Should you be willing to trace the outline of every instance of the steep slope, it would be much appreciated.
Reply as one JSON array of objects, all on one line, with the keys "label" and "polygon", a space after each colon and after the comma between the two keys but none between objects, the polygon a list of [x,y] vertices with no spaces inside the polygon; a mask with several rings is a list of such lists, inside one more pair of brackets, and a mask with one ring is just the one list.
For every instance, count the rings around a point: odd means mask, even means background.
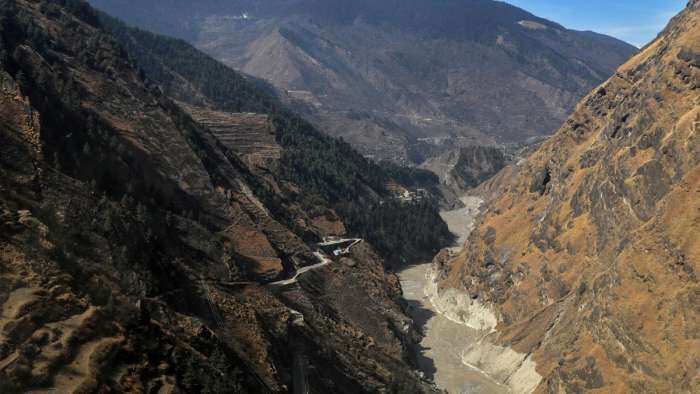
[{"label": "steep slope", "polygon": [[[249,156],[246,150],[253,145],[266,150],[280,150],[279,160],[268,161],[263,171],[256,172],[261,176],[273,174],[278,178],[299,185],[305,193],[296,193],[295,198],[308,211],[317,213],[313,217],[315,223],[324,222],[328,212],[315,209],[317,196],[325,199],[348,226],[348,232],[370,240],[387,261],[395,264],[420,257],[430,258],[443,246],[450,243],[451,235],[439,216],[437,203],[448,199],[441,194],[437,180],[418,170],[394,166],[384,163],[379,165],[361,156],[345,142],[323,135],[304,119],[286,109],[274,98],[259,90],[254,81],[250,81],[181,40],[173,39],[130,27],[102,13],[100,19],[106,27],[120,42],[148,79],[180,102],[195,119],[209,125],[229,148],[245,156]],[[429,191],[428,197],[419,201],[403,201],[396,203],[396,194],[389,185],[399,182],[403,189],[414,190],[421,188]],[[242,125],[237,119],[250,118],[267,118],[268,125]],[[322,235],[340,235],[336,230]],[[232,133],[241,133],[237,138]]]},{"label": "steep slope", "polygon": [[586,97],[558,133],[521,164],[508,168],[497,184],[485,185],[486,192],[501,191],[490,203],[461,256],[440,256],[436,262],[442,305],[458,319],[473,321],[479,319],[495,332],[462,356],[465,362],[482,368],[521,393],[537,387],[537,392],[698,392],[700,388],[700,309],[700,288],[697,275],[700,263],[700,1],[694,0],[670,24],[659,38],[618,70],[614,76]]},{"label": "steep slope", "polygon": [[149,2],[129,0],[92,0],[93,4],[111,14],[143,28],[186,39],[216,58],[239,70],[271,82],[280,92],[281,97],[303,111],[323,130],[346,139],[366,155],[379,159],[418,163],[451,147],[507,141],[521,141],[533,135],[549,134],[561,124],[580,98],[612,73],[615,68],[636,52],[634,48],[617,40],[592,33],[572,31],[504,3],[490,0],[408,1],[278,0],[261,2],[245,0],[228,2],[212,1],[187,2],[176,0]]},{"label": "steep slope", "polygon": [[[423,390],[427,386],[411,372],[406,351],[416,334],[398,302],[400,294],[397,278],[384,272],[382,261],[367,243],[358,244],[344,259],[331,260],[315,247],[324,229],[314,224],[314,216],[321,215],[338,228],[343,225],[323,198],[317,196],[311,213],[296,196],[306,190],[264,169],[277,159],[273,139],[257,140],[240,152],[227,148],[222,129],[210,130],[195,121],[157,88],[146,84],[122,48],[102,29],[97,15],[83,1],[46,1],[2,0],[0,10],[0,392],[284,392],[298,389],[314,393]],[[314,267],[289,286],[269,286],[268,281],[287,276],[303,267]],[[267,120],[237,118],[237,122],[271,133]],[[346,178],[360,181],[344,167],[338,171]]]},{"label": "steep slope", "polygon": [[475,187],[493,176],[506,166],[507,162],[506,155],[503,149],[491,146],[472,146],[447,151],[439,156],[428,159],[420,167],[439,175],[444,189],[457,196],[463,195],[465,190]]}]

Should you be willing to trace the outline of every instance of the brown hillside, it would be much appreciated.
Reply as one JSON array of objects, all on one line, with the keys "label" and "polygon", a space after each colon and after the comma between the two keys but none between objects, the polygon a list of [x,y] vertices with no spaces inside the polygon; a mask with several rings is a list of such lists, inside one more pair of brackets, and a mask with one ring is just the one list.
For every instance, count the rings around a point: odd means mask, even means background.
[{"label": "brown hillside", "polygon": [[[324,214],[331,227],[337,220],[322,198],[316,198],[313,215],[298,203],[299,187],[258,166],[275,160],[279,153],[265,116],[229,115],[227,127],[210,129],[196,122],[158,89],[148,85],[113,38],[102,29],[95,13],[82,1],[0,0],[0,393],[158,392],[165,393],[286,392],[305,385],[310,392],[402,392],[407,387],[421,391],[430,389],[412,370],[406,355],[416,333],[398,301],[400,294],[397,278],[384,272],[382,261],[365,241],[347,256],[301,275],[297,283],[274,287],[267,283],[321,262],[315,243],[324,230],[315,226],[312,218]],[[251,142],[240,153],[227,148],[228,136]]]},{"label": "brown hillside", "polygon": [[[474,301],[490,307],[498,317],[497,329],[487,341],[515,349],[525,361],[534,361],[541,379],[537,392],[658,392],[700,392],[700,287],[698,283],[700,255],[700,2],[693,0],[656,41],[620,68],[614,76],[586,97],[559,132],[525,162],[509,168],[493,182],[485,187],[485,192],[502,192],[491,202],[464,253],[452,260],[440,259],[442,285],[466,291]],[[518,390],[516,379],[526,363],[515,366],[502,378]],[[477,348],[467,357],[488,365],[489,356]]]}]

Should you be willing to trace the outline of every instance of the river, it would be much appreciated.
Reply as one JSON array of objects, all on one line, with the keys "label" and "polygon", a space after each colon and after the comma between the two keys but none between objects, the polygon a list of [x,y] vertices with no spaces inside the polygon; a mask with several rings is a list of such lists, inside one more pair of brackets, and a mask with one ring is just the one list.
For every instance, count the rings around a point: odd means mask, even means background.
[{"label": "river", "polygon": [[[481,372],[462,363],[461,356],[463,350],[471,343],[475,342],[483,333],[464,325],[456,323],[438,313],[426,295],[425,289],[428,284],[428,272],[432,264],[424,263],[407,268],[399,273],[405,299],[411,307],[410,312],[415,322],[423,329],[424,337],[418,350],[418,359],[419,367],[427,376],[432,378],[438,387],[452,394],[474,393],[495,394],[508,393],[508,388],[499,384]],[[463,197],[465,208],[440,213],[452,232],[459,236],[452,250],[456,252],[462,247],[472,230],[481,200],[475,197]]]}]

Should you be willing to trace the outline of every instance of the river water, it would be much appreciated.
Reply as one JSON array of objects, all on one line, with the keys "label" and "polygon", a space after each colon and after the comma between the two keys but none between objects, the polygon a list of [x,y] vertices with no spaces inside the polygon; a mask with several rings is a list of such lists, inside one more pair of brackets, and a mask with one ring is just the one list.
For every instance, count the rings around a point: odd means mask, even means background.
[{"label": "river water", "polygon": [[[495,394],[508,393],[506,387],[499,384],[481,372],[462,363],[461,358],[462,351],[471,343],[475,341],[483,334],[467,326],[456,323],[439,314],[426,295],[425,290],[429,280],[427,274],[432,264],[427,263],[413,266],[403,270],[399,274],[405,298],[410,306],[410,312],[416,324],[423,328],[424,337],[418,350],[418,362],[421,370],[435,381],[438,387],[452,394],[474,393]],[[452,251],[458,251],[462,247],[473,227],[481,200],[474,197],[466,197],[462,199],[466,207],[458,210],[442,212],[441,215],[452,231],[460,237]]]}]

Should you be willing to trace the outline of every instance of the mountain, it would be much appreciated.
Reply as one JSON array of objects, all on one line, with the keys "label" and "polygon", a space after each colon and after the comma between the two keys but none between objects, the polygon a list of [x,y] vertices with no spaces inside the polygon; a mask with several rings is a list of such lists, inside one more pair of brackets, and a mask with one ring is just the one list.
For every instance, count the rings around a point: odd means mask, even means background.
[{"label": "mountain", "polygon": [[479,322],[489,335],[462,354],[464,362],[482,369],[517,392],[650,392],[694,393],[700,391],[700,308],[698,274],[700,267],[700,61],[700,1],[693,0],[652,43],[620,68],[614,76],[586,96],[560,130],[524,161],[510,166],[479,189],[491,198],[463,253],[455,256],[442,253],[436,260],[437,302],[456,318],[472,324]]},{"label": "mountain", "polygon": [[[352,150],[349,145],[324,135],[268,96],[262,84],[238,75],[180,41],[149,34],[140,36],[144,43],[127,46],[102,23],[102,17],[83,1],[1,0],[0,5],[0,392],[331,392],[427,392],[432,389],[413,372],[410,350],[419,335],[400,300],[401,291],[396,276],[386,271],[382,245],[371,245],[385,231],[396,242],[411,243],[406,227],[430,228],[431,232],[414,231],[435,249],[449,239],[430,238],[447,232],[431,198],[401,202],[392,190],[420,177],[398,168],[389,173]],[[356,237],[360,228],[364,239],[339,256],[319,243],[327,236]],[[387,208],[379,215],[350,216],[361,207],[370,212],[381,204]],[[149,56],[139,56],[135,48],[148,49]],[[211,73],[225,73],[212,85]]]},{"label": "mountain", "polygon": [[191,2],[172,0],[153,2],[129,0],[91,0],[94,5],[112,15],[145,29],[185,39],[212,56],[242,72],[270,82],[276,88],[281,99],[303,113],[322,130],[343,138],[369,157],[407,164],[418,164],[453,147],[523,141],[532,136],[548,135],[564,121],[578,100],[613,73],[614,69],[636,52],[634,47],[612,38],[590,32],[573,31],[502,2],[487,0],[415,0],[351,1],[337,0],[203,1]]},{"label": "mountain", "polygon": [[[400,167],[386,163],[379,165],[362,157],[347,144],[322,135],[303,119],[285,109],[282,104],[259,89],[260,81],[249,81],[236,72],[180,40],[169,38],[131,27],[105,14],[99,14],[102,24],[116,38],[150,82],[158,85],[167,95],[184,104],[184,108],[197,120],[208,125],[217,133],[223,133],[228,147],[245,155],[248,146],[258,145],[266,150],[279,148],[279,162],[265,167],[284,179],[302,186],[305,192],[321,196],[331,205],[348,226],[348,231],[369,240],[388,261],[394,264],[421,257],[429,258],[450,242],[451,236],[446,226],[439,217],[437,202],[445,203],[448,198],[442,195],[438,179],[427,171]],[[273,141],[254,141],[260,138],[232,138],[232,132],[240,132],[240,112],[264,113],[277,133]],[[430,192],[430,198],[412,203],[396,202],[393,181],[410,190],[421,188]],[[316,203],[313,199],[306,199],[304,205],[311,206]]]},{"label": "mountain", "polygon": [[420,167],[436,174],[440,174],[440,181],[443,193],[447,195],[461,196],[465,190],[475,187],[492,177],[507,165],[506,153],[502,149],[491,146],[471,146],[462,148],[449,150],[440,156],[428,159]]}]

